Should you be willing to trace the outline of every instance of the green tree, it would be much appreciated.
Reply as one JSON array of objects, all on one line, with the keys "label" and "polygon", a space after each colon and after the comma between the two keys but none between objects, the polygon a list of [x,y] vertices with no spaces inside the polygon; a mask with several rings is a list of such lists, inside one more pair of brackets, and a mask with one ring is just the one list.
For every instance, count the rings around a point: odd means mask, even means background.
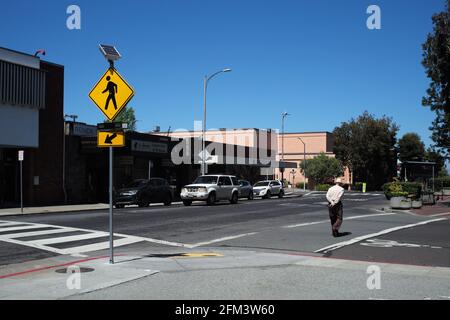
[{"label": "green tree", "polygon": [[431,82],[426,95],[422,101],[423,106],[429,107],[435,112],[436,117],[430,128],[432,131],[432,139],[435,143],[437,147],[449,154],[450,150],[450,54],[450,0],[446,0],[446,10],[440,13],[433,15],[432,19],[434,27],[433,32],[429,34],[426,41],[423,45],[423,58],[422,63],[426,70],[428,78],[430,78]]},{"label": "green tree", "polygon": [[401,162],[408,161],[422,161],[425,156],[425,147],[418,134],[414,133],[407,133],[399,140],[398,145],[399,158]]},{"label": "green tree", "polygon": [[304,173],[306,167],[306,176],[311,179],[320,184],[325,183],[333,178],[338,177],[343,175],[343,170],[342,166],[338,160],[332,157],[325,155],[325,153],[321,153],[321,154],[314,158],[301,163],[300,166],[302,173]]},{"label": "green tree", "polygon": [[366,111],[356,119],[352,119],[348,122],[342,123],[340,127],[336,127],[333,132],[334,136],[334,153],[343,166],[348,167],[351,172],[354,182],[366,182],[371,190],[379,190],[384,183],[390,181],[396,174],[396,170],[397,162],[395,150],[396,140],[396,135],[399,129],[392,119],[384,116],[380,119],[377,119]]},{"label": "green tree", "polygon": [[437,176],[447,176],[448,174],[446,167],[446,162],[445,158],[440,151],[435,148],[429,147],[426,152],[424,158],[425,161],[434,162],[436,162],[435,171]]},{"label": "green tree", "polygon": [[136,123],[137,121],[135,117],[135,113],[133,108],[131,107],[125,107],[117,116],[114,121],[115,122],[127,123],[128,129],[126,130],[132,131],[136,131]]}]

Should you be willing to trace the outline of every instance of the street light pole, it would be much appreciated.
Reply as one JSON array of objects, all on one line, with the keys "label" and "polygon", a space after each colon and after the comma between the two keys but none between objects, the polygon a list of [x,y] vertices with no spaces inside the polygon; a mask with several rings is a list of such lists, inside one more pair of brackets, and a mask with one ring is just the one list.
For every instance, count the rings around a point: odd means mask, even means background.
[{"label": "street light pole", "polygon": [[302,143],[304,147],[304,163],[303,161],[304,165],[304,191],[306,191],[306,145],[304,141],[299,137],[298,138]]},{"label": "street light pole", "polygon": [[[282,115],[282,153],[281,164],[282,162],[284,167],[284,123],[286,116],[290,115],[289,113],[285,112],[283,112]],[[285,168],[280,166],[281,170],[281,180],[284,187],[284,172]]]},{"label": "street light pole", "polygon": [[218,74],[227,72],[231,72],[232,70],[228,68],[226,68],[215,73],[210,76],[205,75],[204,80],[204,101],[203,116],[202,137],[202,154],[201,171],[202,175],[205,175],[206,173],[205,144],[206,122],[206,117],[207,95],[207,90],[209,81]]}]

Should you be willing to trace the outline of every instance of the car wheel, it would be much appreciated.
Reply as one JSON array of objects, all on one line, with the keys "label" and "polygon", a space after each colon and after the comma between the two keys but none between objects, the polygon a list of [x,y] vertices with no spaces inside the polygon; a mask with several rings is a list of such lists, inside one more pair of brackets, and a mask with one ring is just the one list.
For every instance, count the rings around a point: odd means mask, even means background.
[{"label": "car wheel", "polygon": [[117,204],[116,203],[115,208],[120,209],[126,207],[123,205]]},{"label": "car wheel", "polygon": [[279,193],[278,197],[281,198],[283,198],[284,194],[284,192],[282,189]]},{"label": "car wheel", "polygon": [[138,206],[142,208],[143,207],[148,207],[150,205],[150,201],[147,199],[141,199],[138,204]]},{"label": "car wheel", "polygon": [[172,198],[170,194],[167,194],[165,199],[163,203],[166,206],[170,206],[172,202]]},{"label": "car wheel", "polygon": [[271,197],[272,196],[270,191],[267,191],[266,195],[262,198],[266,199],[270,199]]},{"label": "car wheel", "polygon": [[232,197],[230,201],[231,204],[237,204],[238,202],[238,193],[236,192],[235,191],[232,195]]},{"label": "car wheel", "polygon": [[192,202],[191,200],[183,200],[184,207],[185,206],[191,206]]},{"label": "car wheel", "polygon": [[248,199],[249,200],[253,200],[254,199],[254,195],[252,190],[249,194]]},{"label": "car wheel", "polygon": [[212,205],[216,202],[216,196],[214,192],[211,192],[208,197],[207,201],[207,205],[211,206]]}]

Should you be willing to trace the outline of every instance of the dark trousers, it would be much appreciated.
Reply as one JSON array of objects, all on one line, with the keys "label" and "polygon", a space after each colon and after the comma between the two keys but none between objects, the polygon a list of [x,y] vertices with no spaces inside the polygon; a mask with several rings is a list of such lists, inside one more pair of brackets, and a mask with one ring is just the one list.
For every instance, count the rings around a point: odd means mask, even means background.
[{"label": "dark trousers", "polygon": [[333,206],[334,207],[329,207],[329,215],[333,231],[339,231],[339,229],[343,221],[343,206],[342,202],[340,202]]}]

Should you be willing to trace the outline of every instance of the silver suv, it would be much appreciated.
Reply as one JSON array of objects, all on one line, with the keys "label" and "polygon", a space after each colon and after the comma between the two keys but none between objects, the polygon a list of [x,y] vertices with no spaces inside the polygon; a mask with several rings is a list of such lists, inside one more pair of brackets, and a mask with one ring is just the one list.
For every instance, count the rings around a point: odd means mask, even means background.
[{"label": "silver suv", "polygon": [[225,175],[204,175],[206,176],[201,176],[196,179],[193,184],[188,185],[182,188],[180,196],[185,206],[190,206],[193,201],[205,201],[209,206],[220,200],[229,200],[232,204],[236,204],[238,202],[239,194],[239,188],[240,188],[238,180],[235,176]]}]

